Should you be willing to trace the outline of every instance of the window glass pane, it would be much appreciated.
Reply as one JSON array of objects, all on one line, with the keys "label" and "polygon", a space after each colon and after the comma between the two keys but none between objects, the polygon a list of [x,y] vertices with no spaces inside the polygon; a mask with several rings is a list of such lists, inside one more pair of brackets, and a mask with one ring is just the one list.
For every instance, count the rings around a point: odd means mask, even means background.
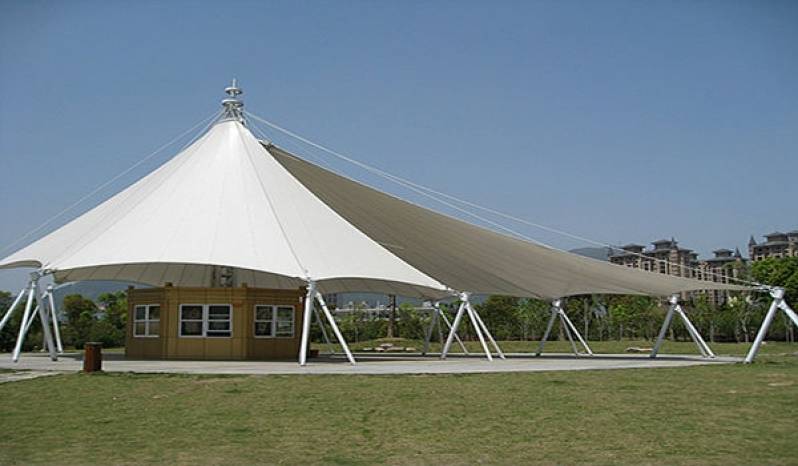
[{"label": "window glass pane", "polygon": [[149,330],[148,335],[151,336],[158,336],[159,334],[159,330],[160,326],[159,322],[155,321],[153,322],[149,322]]},{"label": "window glass pane", "polygon": [[277,309],[277,325],[276,336],[293,336],[294,330],[294,308],[282,306]]},{"label": "window glass pane", "polygon": [[256,313],[255,320],[271,320],[272,314],[272,310],[271,306],[256,306]]},{"label": "window glass pane", "polygon": [[208,326],[208,330],[229,330],[230,328],[230,322],[228,321],[209,321]]},{"label": "window glass pane", "polygon": [[272,325],[271,321],[266,321],[262,322],[255,322],[255,336],[272,336]]},{"label": "window glass pane", "polygon": [[185,305],[181,307],[181,320],[202,320],[203,317],[202,306],[190,305]]},{"label": "window glass pane", "polygon": [[146,323],[144,322],[136,322],[134,325],[134,335],[139,336],[144,336],[146,331]]},{"label": "window glass pane", "polygon": [[160,306],[156,305],[149,307],[149,320],[155,320],[155,321],[159,320],[160,310]]},{"label": "window glass pane", "polygon": [[293,322],[287,321],[277,321],[277,336],[293,336]]},{"label": "window glass pane", "polygon": [[146,318],[146,306],[136,306],[135,309],[135,315],[134,320],[145,320]]},{"label": "window glass pane", "polygon": [[202,322],[181,322],[181,335],[186,336],[202,336]]},{"label": "window glass pane", "polygon": [[221,320],[229,319],[231,310],[229,306],[209,306],[208,317],[210,319],[223,319]]},{"label": "window glass pane", "polygon": [[228,331],[223,331],[213,330],[215,331],[208,330],[206,336],[209,337],[230,337],[232,332]]},{"label": "window glass pane", "polygon": [[280,307],[277,309],[278,319],[279,320],[293,320],[294,312],[294,308],[292,307]]}]

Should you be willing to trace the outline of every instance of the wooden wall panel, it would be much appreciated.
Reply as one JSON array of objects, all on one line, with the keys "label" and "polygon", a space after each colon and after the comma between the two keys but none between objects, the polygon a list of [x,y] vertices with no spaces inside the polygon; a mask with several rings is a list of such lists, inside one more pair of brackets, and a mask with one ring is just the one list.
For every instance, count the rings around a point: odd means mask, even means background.
[{"label": "wooden wall panel", "polygon": [[[185,288],[168,286],[164,288],[130,289],[128,295],[129,306],[126,353],[128,357],[182,359],[241,360],[294,359],[298,356],[302,318],[304,289],[292,290],[273,290],[243,287],[237,288]],[[179,337],[179,304],[232,304],[233,338]],[[295,311],[295,329],[293,338],[254,338],[254,308],[256,304],[293,306]],[[161,328],[159,338],[133,338],[133,307],[138,304],[161,304]]]},{"label": "wooden wall panel", "polygon": [[164,298],[165,294],[163,289],[155,289],[135,290],[129,289],[129,296],[133,294],[133,299],[128,298],[128,307],[126,337],[125,353],[127,357],[136,358],[158,358],[162,357],[164,348],[163,346],[165,341],[164,336],[163,317],[161,317],[161,327],[159,331],[159,337],[133,337],[134,310],[135,305],[147,304],[151,305],[156,304],[161,305],[161,315],[164,311]]}]

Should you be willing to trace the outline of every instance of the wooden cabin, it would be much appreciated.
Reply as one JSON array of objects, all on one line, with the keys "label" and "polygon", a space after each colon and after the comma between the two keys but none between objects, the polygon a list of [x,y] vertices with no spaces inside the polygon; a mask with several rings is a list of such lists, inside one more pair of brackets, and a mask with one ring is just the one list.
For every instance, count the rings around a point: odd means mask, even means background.
[{"label": "wooden cabin", "polygon": [[125,355],[132,358],[215,360],[249,360],[296,359],[299,352],[303,306],[306,289],[286,290],[250,288],[245,285],[237,288],[209,288],[175,287],[168,284],[163,288],[128,289],[128,317]]}]

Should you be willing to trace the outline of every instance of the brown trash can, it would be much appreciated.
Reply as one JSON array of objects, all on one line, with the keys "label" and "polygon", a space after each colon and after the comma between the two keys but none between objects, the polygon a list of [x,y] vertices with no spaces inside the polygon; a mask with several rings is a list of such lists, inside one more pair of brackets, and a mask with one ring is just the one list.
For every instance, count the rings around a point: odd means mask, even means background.
[{"label": "brown trash can", "polygon": [[86,342],[84,345],[83,371],[87,373],[102,371],[102,343],[98,342]]}]

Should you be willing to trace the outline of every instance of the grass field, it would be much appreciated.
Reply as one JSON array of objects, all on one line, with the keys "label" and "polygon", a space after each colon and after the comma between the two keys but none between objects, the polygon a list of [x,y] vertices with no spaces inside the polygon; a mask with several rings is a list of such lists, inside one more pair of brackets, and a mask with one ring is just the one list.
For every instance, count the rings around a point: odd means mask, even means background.
[{"label": "grass field", "polygon": [[[423,376],[208,376],[123,374],[63,375],[0,385],[0,464],[132,464],[164,462],[186,464],[296,463],[351,464],[532,464],[798,464],[798,444],[795,427],[798,416],[798,345],[771,344],[757,364],[601,371]],[[745,345],[729,345],[727,354],[743,354]]]},{"label": "grass field", "polygon": [[[645,340],[612,340],[608,341],[591,341],[587,343],[596,354],[622,354],[630,347],[643,348],[649,348],[653,347],[653,342]],[[362,342],[351,343],[350,348],[354,351],[360,351],[366,348],[373,348],[383,343],[389,342],[402,347],[412,347],[419,351],[423,348],[423,341],[397,338],[384,338]],[[666,340],[661,349],[660,354],[699,354],[697,347],[692,341],[672,341]],[[502,341],[498,343],[503,351],[509,353],[535,353],[538,347],[538,341]],[[740,356],[745,355],[751,345],[732,343],[710,343],[709,345],[716,354]],[[759,354],[780,354],[798,351],[798,344],[791,345],[780,342],[769,342],[762,346]],[[571,353],[572,349],[569,342],[564,340],[553,340],[546,343],[543,353]],[[465,345],[470,352],[478,353],[483,352],[479,341],[466,341]],[[430,346],[430,352],[439,352],[442,345],[438,342],[432,342]],[[323,351],[329,351],[333,345],[317,343],[313,345]],[[451,353],[461,353],[460,348],[455,341],[451,348]]]},{"label": "grass field", "polygon": [[[596,354],[623,354],[629,347],[648,348],[653,347],[653,342],[645,340],[611,340],[607,341],[590,341],[589,345]],[[390,343],[403,347],[411,347],[421,352],[424,341],[399,338],[383,338],[349,344],[352,351],[361,351],[365,348],[373,348],[383,343]],[[699,354],[696,345],[691,341],[666,341],[659,353],[663,355],[672,354]],[[499,345],[504,352],[511,353],[535,353],[538,346],[538,341],[500,341]],[[749,348],[749,344],[725,343],[710,343],[709,345],[717,355],[726,355],[743,356]],[[760,349],[760,354],[778,354],[798,351],[798,345],[787,345],[781,342],[768,342]],[[551,340],[545,344],[544,353],[571,353],[572,349],[569,342],[565,340]],[[333,350],[340,353],[340,347],[317,342],[313,342],[312,346],[324,352]],[[482,349],[479,341],[466,341],[465,345],[470,352],[481,353]],[[103,348],[103,353],[124,353],[124,347]],[[438,342],[431,342],[429,351],[433,353],[440,352],[442,345]],[[460,347],[454,342],[449,353],[456,354],[462,353]]]}]

